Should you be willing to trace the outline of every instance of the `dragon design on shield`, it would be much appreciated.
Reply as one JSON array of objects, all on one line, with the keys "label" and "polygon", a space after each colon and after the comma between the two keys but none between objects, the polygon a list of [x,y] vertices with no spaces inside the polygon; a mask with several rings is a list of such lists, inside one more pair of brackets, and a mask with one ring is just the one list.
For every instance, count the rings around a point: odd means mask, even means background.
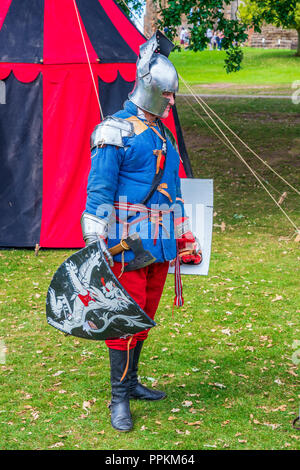
[{"label": "dragon design on shield", "polygon": [[92,339],[105,339],[109,337],[124,337],[151,327],[155,324],[127,293],[119,283],[109,268],[100,249],[92,249],[91,245],[76,253],[64,262],[57,271],[49,287],[47,298],[47,319],[49,324],[69,334]]}]

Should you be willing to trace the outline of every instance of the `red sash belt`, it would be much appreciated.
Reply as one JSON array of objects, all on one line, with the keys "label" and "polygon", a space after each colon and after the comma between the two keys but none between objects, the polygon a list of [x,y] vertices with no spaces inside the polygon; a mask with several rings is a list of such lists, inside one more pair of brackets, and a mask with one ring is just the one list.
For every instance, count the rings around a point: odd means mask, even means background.
[{"label": "red sash belt", "polygon": [[[166,230],[162,222],[162,216],[174,212],[173,209],[165,210],[155,209],[151,209],[141,204],[132,204],[124,202],[119,203],[115,201],[114,207],[119,210],[123,210],[132,212],[137,213],[145,214],[131,222],[127,222],[117,217],[116,218],[118,222],[123,224],[123,230],[122,239],[127,237],[129,232],[129,228],[131,224],[137,223],[148,218],[151,222],[155,224],[154,244],[155,246],[159,231],[160,225]],[[174,306],[181,307],[184,303],[182,292],[182,286],[180,268],[180,262],[178,250],[178,245],[177,248],[177,254],[175,262],[175,293]]]},{"label": "red sash belt", "polygon": [[172,213],[173,209],[166,210],[156,209],[151,209],[141,204],[134,204],[123,202],[115,202],[114,207],[119,210],[122,210],[143,214],[139,217],[135,218],[132,222],[128,222],[123,220],[118,217],[115,218],[119,223],[123,224],[123,228],[122,239],[127,238],[129,231],[130,226],[139,222],[143,220],[148,219],[155,224],[154,241],[155,245],[158,237],[159,229],[160,225],[166,230],[162,222],[163,215]]}]

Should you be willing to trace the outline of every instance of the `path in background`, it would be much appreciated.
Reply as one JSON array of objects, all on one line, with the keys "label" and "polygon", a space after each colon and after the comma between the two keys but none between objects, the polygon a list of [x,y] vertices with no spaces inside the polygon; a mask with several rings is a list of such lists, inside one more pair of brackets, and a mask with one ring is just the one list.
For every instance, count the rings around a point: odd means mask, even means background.
[{"label": "path in background", "polygon": [[[262,98],[285,99],[291,99],[291,96],[285,95],[251,95],[243,94],[245,95],[239,94],[240,95],[224,94],[195,94],[195,96],[205,98],[251,98],[249,99],[255,98],[253,99]],[[178,93],[177,96],[191,96],[191,94],[187,93]]]}]

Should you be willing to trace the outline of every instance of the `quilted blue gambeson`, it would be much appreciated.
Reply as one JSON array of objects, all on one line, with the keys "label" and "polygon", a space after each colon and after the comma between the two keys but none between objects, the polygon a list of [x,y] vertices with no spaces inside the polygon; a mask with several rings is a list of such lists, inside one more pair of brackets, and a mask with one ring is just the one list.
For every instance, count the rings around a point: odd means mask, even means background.
[{"label": "quilted blue gambeson", "polygon": [[[93,150],[91,156],[91,168],[88,181],[86,211],[101,218],[109,217],[112,211],[116,221],[110,227],[108,241],[109,248],[119,243],[128,228],[129,235],[137,231],[145,249],[150,251],[158,263],[174,259],[176,255],[176,241],[174,237],[174,218],[183,216],[184,212],[178,173],[180,157],[167,134],[167,152],[163,175],[158,188],[146,204],[146,207],[154,211],[150,218],[146,211],[134,212],[133,216],[127,219],[126,204],[140,204],[149,191],[157,168],[157,157],[155,151],[162,149],[162,140],[155,130],[160,133],[158,126],[154,125],[155,131],[149,127],[146,120],[138,116],[138,108],[131,101],[126,101],[123,109],[113,116],[133,122],[134,130],[134,136],[123,138],[124,148],[107,145]],[[133,259],[133,252],[125,251],[124,261],[127,263]],[[114,260],[121,262],[121,255],[115,255]],[[160,222],[156,216],[160,210]],[[129,225],[123,223],[127,221]]]}]

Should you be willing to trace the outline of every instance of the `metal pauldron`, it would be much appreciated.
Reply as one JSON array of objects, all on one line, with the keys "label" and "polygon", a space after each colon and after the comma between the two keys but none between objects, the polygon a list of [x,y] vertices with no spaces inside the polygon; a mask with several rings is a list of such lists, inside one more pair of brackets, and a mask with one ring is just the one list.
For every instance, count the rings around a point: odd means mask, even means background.
[{"label": "metal pauldron", "polygon": [[98,124],[95,128],[91,136],[90,143],[91,150],[98,146],[103,145],[113,145],[119,147],[124,147],[123,140],[124,137],[130,137],[134,135],[134,127],[132,123],[123,119],[111,116],[107,116],[100,124]]}]

